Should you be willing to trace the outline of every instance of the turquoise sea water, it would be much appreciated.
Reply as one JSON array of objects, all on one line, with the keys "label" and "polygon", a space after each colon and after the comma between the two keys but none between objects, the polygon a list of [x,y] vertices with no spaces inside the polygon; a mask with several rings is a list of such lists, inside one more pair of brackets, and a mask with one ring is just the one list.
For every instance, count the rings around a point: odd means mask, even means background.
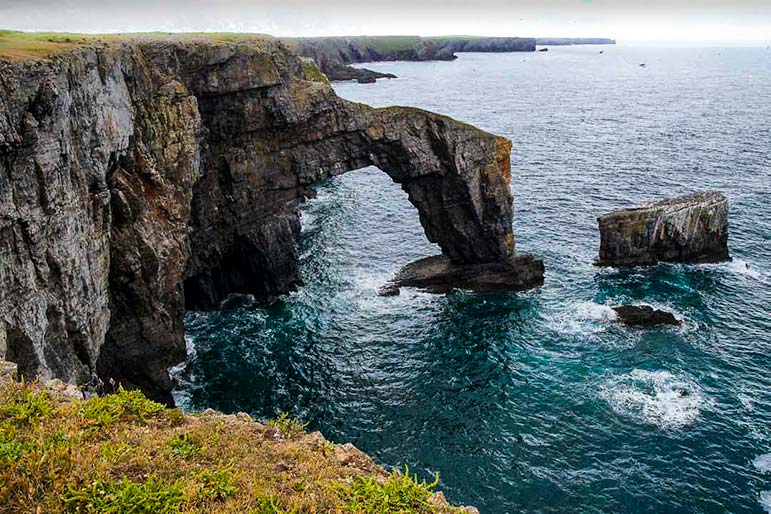
[{"label": "turquoise sea water", "polygon": [[[178,402],[189,410],[212,408],[270,417],[284,410],[304,419],[335,442],[352,442],[387,467],[408,465],[425,477],[441,471],[441,488],[452,502],[476,505],[484,513],[543,512],[771,512],[771,49],[677,49],[615,47],[556,48],[536,54],[461,54],[457,62],[368,64],[369,68],[396,73],[400,78],[371,85],[335,84],[340,96],[376,105],[411,105],[442,112],[513,140],[512,179],[518,249],[544,256],[547,271],[545,286],[527,293],[432,295],[410,290],[397,297],[378,297],[376,291],[402,264],[439,251],[424,238],[417,214],[402,191],[376,168],[361,170],[319,184],[319,197],[305,204],[300,244],[305,287],[269,308],[189,314],[186,323],[190,355],[186,367],[176,370]],[[593,268],[598,246],[597,215],[636,202],[689,192],[701,188],[717,188],[729,196],[731,263],[699,266],[669,265],[626,270]],[[643,302],[675,311],[685,322],[678,328],[635,329],[612,324],[609,304]]]}]

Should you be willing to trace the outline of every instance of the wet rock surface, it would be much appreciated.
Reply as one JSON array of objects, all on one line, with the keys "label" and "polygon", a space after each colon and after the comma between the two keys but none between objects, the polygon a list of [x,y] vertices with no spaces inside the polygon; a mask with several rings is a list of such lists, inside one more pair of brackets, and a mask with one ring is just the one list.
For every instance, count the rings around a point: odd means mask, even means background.
[{"label": "wet rock surface", "polygon": [[544,267],[542,260],[529,255],[520,255],[498,262],[471,264],[455,264],[443,254],[418,260],[403,267],[389,284],[383,287],[378,293],[383,296],[398,295],[400,287],[416,287],[432,293],[445,293],[457,289],[462,289],[480,292],[511,291],[522,290],[539,286],[543,283]]},{"label": "wet rock surface", "polygon": [[624,305],[612,307],[616,313],[618,322],[628,325],[639,326],[672,325],[679,325],[683,322],[676,318],[672,313],[662,310],[656,309],[647,305]]},{"label": "wet rock surface", "polygon": [[730,260],[727,244],[728,236],[728,201],[720,192],[704,191],[671,199],[642,204],[638,206],[612,212],[598,218],[601,241],[597,266],[628,266],[651,265],[661,262],[710,263]]},{"label": "wet rock surface", "polygon": [[172,403],[168,368],[184,359],[183,316],[186,309],[214,309],[231,294],[268,298],[284,294],[301,284],[295,242],[300,230],[299,205],[315,181],[369,165],[378,166],[405,190],[418,211],[427,236],[456,265],[503,263],[515,256],[510,187],[510,141],[448,118],[417,109],[399,107],[378,109],[340,99],[324,81],[306,80],[306,63],[272,39],[229,43],[179,39],[145,39],[79,48],[50,60],[5,63],[0,81],[0,344],[1,358],[16,361],[22,377],[58,378],[68,383],[137,386],[155,400]]}]

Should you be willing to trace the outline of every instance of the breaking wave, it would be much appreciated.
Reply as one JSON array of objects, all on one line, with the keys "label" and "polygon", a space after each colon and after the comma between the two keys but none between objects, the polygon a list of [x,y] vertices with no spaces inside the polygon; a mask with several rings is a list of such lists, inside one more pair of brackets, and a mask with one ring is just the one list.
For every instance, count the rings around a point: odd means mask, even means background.
[{"label": "breaking wave", "polygon": [[615,412],[661,428],[670,429],[682,428],[695,422],[707,402],[697,384],[688,379],[676,376],[667,371],[652,371],[636,369],[630,373],[611,379],[601,390],[601,397],[607,401]]}]

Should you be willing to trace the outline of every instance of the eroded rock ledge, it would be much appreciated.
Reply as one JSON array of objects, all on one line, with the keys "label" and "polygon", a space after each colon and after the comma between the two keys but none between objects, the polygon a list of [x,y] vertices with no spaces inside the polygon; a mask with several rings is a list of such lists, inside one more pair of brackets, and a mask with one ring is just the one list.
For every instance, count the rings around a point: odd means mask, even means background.
[{"label": "eroded rock ledge", "polygon": [[307,65],[275,41],[259,39],[230,42],[173,38],[106,43],[77,49],[48,60],[0,64],[0,280],[0,356],[19,363],[20,374],[83,383],[93,380],[140,388],[153,399],[171,403],[168,367],[184,359],[183,316],[185,309],[212,309],[231,293],[277,296],[300,284],[295,243],[300,227],[298,207],[306,189],[320,179],[374,164],[402,186],[417,209],[427,236],[455,266],[505,262],[515,256],[509,183],[510,141],[443,116],[404,107],[377,109],[339,99],[327,84],[306,80]]}]

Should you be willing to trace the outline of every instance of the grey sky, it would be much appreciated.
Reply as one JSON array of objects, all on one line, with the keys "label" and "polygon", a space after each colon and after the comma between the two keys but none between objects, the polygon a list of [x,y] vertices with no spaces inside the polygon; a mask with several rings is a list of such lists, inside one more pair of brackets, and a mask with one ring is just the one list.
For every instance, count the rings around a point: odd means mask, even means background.
[{"label": "grey sky", "polygon": [[235,31],[268,33],[280,36],[297,35],[467,34],[497,36],[515,36],[614,37],[620,40],[771,40],[771,0],[434,0],[327,0],[323,1],[281,0],[0,0],[0,27],[27,30],[49,30],[90,32],[163,31]]}]

